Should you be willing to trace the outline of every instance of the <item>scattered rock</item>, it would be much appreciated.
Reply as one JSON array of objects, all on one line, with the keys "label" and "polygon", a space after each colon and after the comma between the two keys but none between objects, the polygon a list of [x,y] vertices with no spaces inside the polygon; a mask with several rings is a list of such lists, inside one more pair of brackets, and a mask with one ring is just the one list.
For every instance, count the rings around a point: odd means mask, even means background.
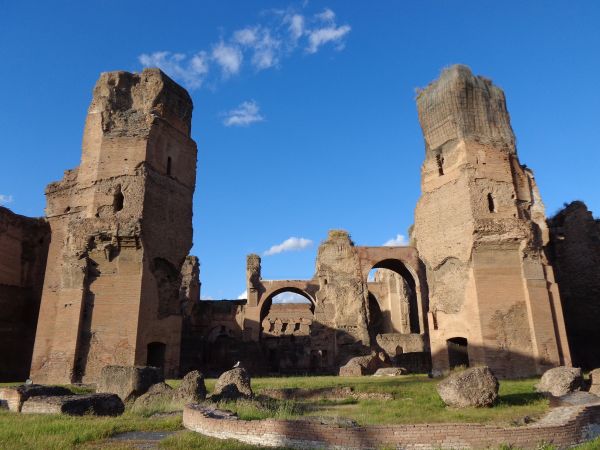
[{"label": "scattered rock", "polygon": [[452,374],[445,379],[438,383],[437,390],[440,396],[446,405],[459,408],[470,407],[488,407],[493,405],[498,396],[498,390],[499,386],[498,381],[489,368],[488,366],[471,368]]},{"label": "scattered rock", "polygon": [[69,395],[57,396],[40,396],[32,397],[25,401],[21,409],[22,413],[64,414],[71,415],[78,415],[91,414],[101,416],[116,416],[122,414],[124,410],[124,405],[121,399],[115,394],[102,393],[102,394]]},{"label": "scattered rock", "polygon": [[238,367],[223,373],[218,379],[214,388],[213,397],[220,399],[237,399],[243,397],[252,397],[253,393],[251,387],[251,381],[248,372],[243,367]]},{"label": "scattered rock", "polygon": [[136,399],[135,398],[134,407],[137,408],[143,408],[148,407],[159,402],[168,402],[172,401],[174,391],[170,386],[163,382],[161,382],[153,385],[143,394]]},{"label": "scattered rock", "polygon": [[124,403],[133,400],[147,392],[150,387],[155,384],[164,381],[164,377],[162,373],[162,369],[156,367],[136,366],[106,366],[102,368],[96,392],[99,393],[116,393]]},{"label": "scattered rock", "polygon": [[[185,375],[176,393],[176,397],[187,402],[196,402],[204,400],[206,397],[206,389],[203,374],[196,370],[194,370]],[[248,380],[248,389],[249,387],[249,378]],[[251,389],[250,394],[251,396]]]},{"label": "scattered rock", "polygon": [[371,375],[375,373],[379,368],[388,367],[389,365],[384,354],[373,352],[371,355],[354,357],[350,359],[347,363],[339,368],[339,376],[356,376]]},{"label": "scattered rock", "polygon": [[600,397],[600,368],[596,369],[595,369],[590,372],[590,387],[589,391],[590,393]]},{"label": "scattered rock", "polygon": [[21,409],[24,402],[30,398],[38,396],[51,396],[72,395],[72,392],[66,388],[58,386],[48,386],[33,384],[28,384],[15,387],[9,387],[0,389],[0,407],[4,407],[13,412],[21,412]]},{"label": "scattered rock", "polygon": [[579,391],[583,385],[583,378],[581,369],[571,367],[561,366],[549,370],[544,373],[540,381],[536,386],[536,391],[550,394],[556,397],[562,396],[572,392]]},{"label": "scattered rock", "polygon": [[381,368],[377,369],[373,376],[398,376],[403,375],[407,373],[407,371],[405,368],[393,367],[390,367],[386,368]]}]

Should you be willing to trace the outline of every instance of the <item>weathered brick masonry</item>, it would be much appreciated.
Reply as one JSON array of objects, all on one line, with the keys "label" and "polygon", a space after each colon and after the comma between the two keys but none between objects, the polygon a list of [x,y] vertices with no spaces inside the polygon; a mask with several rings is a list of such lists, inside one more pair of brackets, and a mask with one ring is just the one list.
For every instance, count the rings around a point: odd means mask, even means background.
[{"label": "weathered brick masonry", "polygon": [[343,427],[304,421],[276,420],[272,419],[251,421],[240,420],[235,417],[222,416],[217,412],[204,409],[196,405],[189,405],[184,409],[183,423],[186,428],[210,436],[222,439],[234,439],[250,444],[274,447],[279,446],[294,448],[317,448],[372,449],[386,447],[405,449],[480,449],[507,444],[517,448],[530,449],[538,448],[543,443],[550,443],[559,448],[565,448],[600,435],[600,404],[589,406],[569,407],[557,408],[536,424],[522,427],[505,427],[476,424],[429,424],[352,427]]},{"label": "weathered brick masonry", "polygon": [[18,215],[0,206],[0,353],[1,357],[0,370],[0,381],[21,381],[27,378],[32,355],[48,250],[50,239],[50,227],[44,219],[31,218]]}]

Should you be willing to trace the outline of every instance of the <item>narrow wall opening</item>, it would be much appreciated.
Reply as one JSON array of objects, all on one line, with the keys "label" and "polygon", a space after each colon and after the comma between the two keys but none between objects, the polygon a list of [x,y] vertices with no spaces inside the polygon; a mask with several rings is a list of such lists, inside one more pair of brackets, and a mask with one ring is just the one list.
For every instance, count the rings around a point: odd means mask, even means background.
[{"label": "narrow wall opening", "polygon": [[113,212],[117,212],[122,210],[124,205],[124,196],[121,190],[121,186],[119,185],[118,185],[114,194],[113,199]]},{"label": "narrow wall opening", "polygon": [[152,342],[147,345],[147,366],[157,367],[164,368],[165,362],[166,344],[159,342]]},{"label": "narrow wall opening", "polygon": [[487,196],[488,206],[489,212],[493,213],[497,212],[496,207],[495,201],[493,195],[490,193],[489,192]]}]

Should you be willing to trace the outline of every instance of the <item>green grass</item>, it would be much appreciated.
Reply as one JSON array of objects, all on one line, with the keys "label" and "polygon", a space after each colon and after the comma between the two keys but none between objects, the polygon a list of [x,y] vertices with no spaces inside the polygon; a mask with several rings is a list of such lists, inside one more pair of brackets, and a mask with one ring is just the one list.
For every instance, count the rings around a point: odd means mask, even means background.
[{"label": "green grass", "polygon": [[[496,407],[479,409],[471,408],[458,410],[445,407],[435,390],[437,381],[420,375],[399,377],[337,377],[333,376],[270,378],[254,378],[251,383],[259,399],[220,403],[219,407],[236,411],[243,419],[253,420],[267,418],[296,419],[303,416],[331,416],[351,419],[361,424],[423,423],[444,422],[502,423],[509,424],[525,416],[538,417],[548,410],[548,402],[533,390],[536,379],[505,381],[500,382],[500,398]],[[0,449],[66,449],[77,448],[92,449],[107,448],[115,450],[134,448],[128,443],[105,441],[109,436],[128,431],[173,431],[182,430],[181,415],[158,416],[154,414],[181,409],[182,403],[161,402],[142,409],[129,407],[122,416],[113,418],[87,416],[77,417],[54,415],[21,415],[0,411]],[[350,387],[356,392],[384,392],[393,395],[393,400],[361,400],[351,399],[298,401],[269,399],[260,394],[265,389],[297,388],[312,389]],[[222,441],[186,431],[180,431],[160,442],[160,449],[199,449],[236,450],[256,448],[236,441]],[[582,450],[600,450],[600,438],[576,448]],[[205,381],[209,393],[214,389],[215,379]],[[168,380],[171,386],[176,387],[181,383],[177,380]]]},{"label": "green grass", "polygon": [[[353,399],[321,401],[261,401],[244,401],[236,403],[231,402],[220,404],[224,408],[234,410],[242,418],[250,420],[272,417],[277,418],[297,418],[301,416],[328,416],[349,418],[362,425],[377,424],[458,422],[484,423],[489,422],[510,424],[527,416],[534,418],[543,415],[548,409],[548,401],[534,390],[536,379],[505,381],[500,382],[499,402],[492,408],[475,408],[455,409],[446,407],[436,392],[436,385],[439,380],[431,379],[423,375],[375,378],[371,377],[337,377],[333,376],[311,377],[263,378],[253,378],[253,391],[259,395],[263,389],[290,388],[302,388],[309,389],[343,387],[350,386],[357,392],[384,392],[392,394],[393,400]],[[210,391],[213,383],[209,379],[206,384]]]},{"label": "green grass", "polygon": [[181,429],[181,415],[150,419],[128,411],[118,417],[97,417],[91,416],[75,417],[60,415],[17,414],[0,410],[0,449],[41,449],[48,450],[73,448],[86,442],[97,441],[107,438],[114,434],[129,431],[172,431]]}]

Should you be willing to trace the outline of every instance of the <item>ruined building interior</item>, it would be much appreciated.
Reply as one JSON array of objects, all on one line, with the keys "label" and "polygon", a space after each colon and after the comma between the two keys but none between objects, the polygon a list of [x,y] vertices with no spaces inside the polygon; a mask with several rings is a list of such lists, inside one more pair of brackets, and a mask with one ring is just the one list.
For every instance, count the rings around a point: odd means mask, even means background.
[{"label": "ruined building interior", "polygon": [[[19,381],[29,376],[36,383],[94,383],[104,365],[159,365],[170,378],[194,369],[216,374],[240,360],[254,373],[334,373],[352,357],[375,352],[391,364],[436,375],[458,365],[488,365],[502,379],[540,374],[550,367],[573,364],[587,368],[600,365],[598,323],[600,315],[600,223],[579,200],[548,220],[532,171],[520,163],[503,90],[461,65],[445,69],[439,78],[417,94],[417,109],[425,143],[425,157],[421,170],[421,196],[417,204],[408,247],[372,247],[355,245],[347,231],[331,230],[318,248],[314,276],[307,280],[264,280],[259,255],[247,255],[247,300],[200,301],[199,259],[188,254],[192,246],[192,203],[196,174],[196,144],[191,138],[192,101],[187,92],[158,69],[145,69],[142,73],[112,72],[102,74],[97,82],[85,124],[80,165],[46,188],[46,218],[37,219],[20,216],[0,207],[0,347],[5,356],[0,381]],[[283,304],[272,301],[284,291],[304,296],[306,303]]]}]

